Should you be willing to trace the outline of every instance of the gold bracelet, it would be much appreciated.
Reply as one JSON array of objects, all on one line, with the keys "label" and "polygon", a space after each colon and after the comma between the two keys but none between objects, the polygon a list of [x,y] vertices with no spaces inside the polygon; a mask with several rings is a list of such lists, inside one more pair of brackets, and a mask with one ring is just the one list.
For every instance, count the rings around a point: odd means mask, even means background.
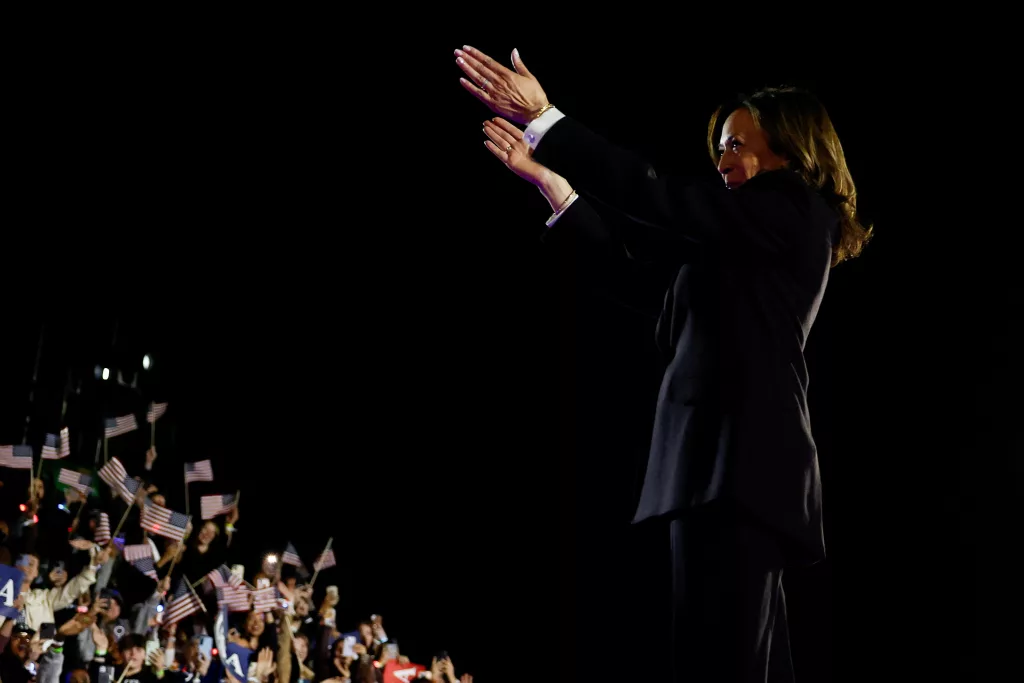
[{"label": "gold bracelet", "polygon": [[554,107],[554,105],[550,103],[539,110],[539,111],[532,115],[531,120],[534,120],[550,109]]},{"label": "gold bracelet", "polygon": [[576,193],[575,191],[571,191],[567,197],[561,204],[555,213],[560,214],[565,208],[568,203]]}]

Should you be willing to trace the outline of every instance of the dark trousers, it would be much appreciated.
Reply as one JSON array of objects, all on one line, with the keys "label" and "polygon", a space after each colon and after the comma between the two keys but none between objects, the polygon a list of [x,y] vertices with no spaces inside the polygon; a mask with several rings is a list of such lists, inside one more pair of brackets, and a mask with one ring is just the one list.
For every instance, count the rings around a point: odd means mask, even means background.
[{"label": "dark trousers", "polygon": [[673,666],[676,683],[742,683],[753,682],[788,683],[794,681],[782,582],[783,554],[775,533],[757,523],[750,514],[730,502],[716,501],[687,511],[683,517],[673,520],[670,527],[673,564]]}]

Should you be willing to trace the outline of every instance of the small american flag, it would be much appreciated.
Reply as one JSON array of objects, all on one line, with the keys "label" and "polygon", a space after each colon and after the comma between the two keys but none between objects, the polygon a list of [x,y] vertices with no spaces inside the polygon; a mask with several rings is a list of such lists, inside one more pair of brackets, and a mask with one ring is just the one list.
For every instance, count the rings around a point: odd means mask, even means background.
[{"label": "small american flag", "polygon": [[243,584],[243,578],[232,573],[230,568],[222,564],[221,566],[209,572],[207,576],[215,587],[221,588],[227,585],[233,588],[237,588]]},{"label": "small american flag", "polygon": [[64,458],[70,455],[70,441],[67,428],[63,428],[59,436],[56,434],[46,434],[41,451],[41,458],[54,460]]},{"label": "small american flag", "polygon": [[247,612],[250,608],[250,598],[253,593],[244,587],[234,588],[227,586],[216,588],[218,607],[225,608],[232,612]]},{"label": "small american flag", "polygon": [[270,586],[252,592],[253,600],[253,611],[260,613],[264,613],[277,608],[279,595],[278,590],[275,586]]},{"label": "small american flag", "polygon": [[134,413],[124,416],[113,418],[107,418],[104,422],[104,437],[108,439],[139,429]]},{"label": "small american flag", "polygon": [[23,445],[4,446],[0,446],[0,466],[8,467],[16,469],[25,469],[32,470],[33,451],[30,445]]},{"label": "small american flag", "polygon": [[130,505],[134,504],[135,498],[140,485],[138,481],[133,478],[128,476],[123,466],[117,458],[111,458],[109,462],[97,472],[102,480],[112,487],[126,503]]},{"label": "small american flag", "polygon": [[164,402],[165,403],[151,403],[150,407],[147,413],[146,419],[148,423],[153,423],[161,417],[163,416],[167,409],[168,403]]},{"label": "small american flag", "polygon": [[202,604],[191,591],[187,578],[183,576],[179,581],[178,585],[171,600],[168,604],[164,614],[164,625],[168,626],[177,622],[200,610],[206,611]]},{"label": "small american flag", "polygon": [[210,460],[204,460],[193,463],[185,463],[185,482],[190,483],[200,481],[213,481],[212,465]]},{"label": "small american flag", "polygon": [[292,565],[297,567],[304,568],[304,566],[293,545],[289,541],[281,559],[282,563]]},{"label": "small american flag", "polygon": [[235,506],[236,496],[232,494],[224,494],[220,495],[201,496],[201,513],[202,519],[207,520],[228,512]]},{"label": "small american flag", "polygon": [[328,549],[323,552],[314,565],[314,569],[322,570],[331,567],[336,566],[336,561],[333,549]]},{"label": "small american flag", "polygon": [[72,470],[66,468],[62,468],[58,477],[58,482],[65,484],[73,488],[83,494],[87,494],[91,487],[91,476]]},{"label": "small american flag", "polygon": [[179,542],[183,540],[188,522],[188,517],[183,514],[155,504],[147,498],[144,503],[143,510],[140,521],[140,526],[146,531],[167,537]]},{"label": "small american flag", "polygon": [[126,545],[123,550],[124,559],[139,571],[154,580],[158,578],[155,566],[153,561],[154,557],[152,547],[149,543],[134,545]]},{"label": "small american flag", "polygon": [[100,512],[96,528],[94,534],[94,542],[101,545],[104,545],[110,542],[110,534],[111,532],[108,514],[104,512]]}]

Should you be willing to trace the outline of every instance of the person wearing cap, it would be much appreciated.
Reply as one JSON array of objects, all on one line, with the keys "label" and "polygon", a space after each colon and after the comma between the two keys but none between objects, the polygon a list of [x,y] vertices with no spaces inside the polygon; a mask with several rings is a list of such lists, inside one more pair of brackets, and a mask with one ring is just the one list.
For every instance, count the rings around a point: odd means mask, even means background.
[{"label": "person wearing cap", "polygon": [[54,586],[50,588],[31,589],[31,585],[39,575],[39,558],[31,553],[20,555],[16,566],[24,573],[24,580],[20,591],[26,596],[23,611],[25,624],[33,630],[37,630],[42,623],[55,623],[54,612],[69,606],[96,581],[96,571],[111,558],[112,550],[108,548],[99,551],[94,547],[90,552],[92,560],[77,576],[69,580],[63,572],[54,571],[49,574]]},{"label": "person wearing cap", "polygon": [[23,622],[15,624],[9,644],[0,657],[0,679],[5,683],[27,683],[35,677],[36,663],[42,654],[42,645],[36,635],[36,631]]}]

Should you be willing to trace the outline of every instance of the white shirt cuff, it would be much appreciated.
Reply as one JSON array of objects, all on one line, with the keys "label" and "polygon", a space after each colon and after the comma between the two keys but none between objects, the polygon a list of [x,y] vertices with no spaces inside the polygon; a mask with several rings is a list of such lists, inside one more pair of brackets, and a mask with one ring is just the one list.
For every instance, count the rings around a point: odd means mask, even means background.
[{"label": "white shirt cuff", "polygon": [[558,220],[579,197],[579,195],[574,192],[566,205],[559,212],[555,213],[547,220],[546,225],[549,228],[553,226]]},{"label": "white shirt cuff", "polygon": [[524,132],[524,139],[531,149],[536,149],[542,138],[552,126],[566,116],[556,108],[552,107],[531,122]]}]

